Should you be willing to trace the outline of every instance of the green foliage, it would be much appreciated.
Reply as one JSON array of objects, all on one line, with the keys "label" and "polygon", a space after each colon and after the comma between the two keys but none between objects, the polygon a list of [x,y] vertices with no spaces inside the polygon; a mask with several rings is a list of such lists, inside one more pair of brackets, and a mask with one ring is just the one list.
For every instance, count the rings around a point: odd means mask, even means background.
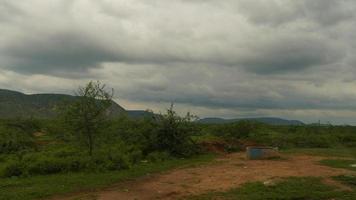
[{"label": "green foliage", "polygon": [[[196,124],[192,122],[193,117],[189,114],[184,117],[178,116],[171,107],[166,114],[157,116],[152,115],[142,119],[131,119],[124,116],[116,119],[93,121],[94,127],[90,126],[91,130],[95,130],[95,144],[96,150],[89,155],[85,152],[82,146],[77,146],[76,138],[71,134],[66,133],[68,123],[61,123],[61,121],[51,120],[46,120],[41,123],[41,130],[46,134],[44,144],[42,141],[43,136],[33,139],[41,145],[27,152],[19,153],[15,155],[9,155],[4,161],[0,169],[0,176],[5,177],[16,177],[20,176],[29,177],[35,175],[42,175],[73,172],[88,171],[94,171],[121,170],[130,168],[145,159],[149,162],[161,162],[177,157],[186,157],[197,153],[197,148],[192,139],[192,135],[197,131]],[[102,122],[105,126],[97,125]]]},{"label": "green foliage", "polygon": [[355,188],[356,190],[356,175],[343,175],[339,176],[333,177],[335,181],[336,180],[339,181],[345,184]]},{"label": "green foliage", "polygon": [[191,156],[197,152],[196,146],[191,138],[193,134],[197,131],[196,126],[192,121],[195,118],[189,113],[184,117],[180,117],[173,109],[173,104],[167,111],[167,113],[163,115],[159,115],[156,120],[156,129],[154,133],[154,137],[152,139],[151,144],[155,150],[159,151],[168,152],[174,156]]},{"label": "green foliage", "polygon": [[157,152],[152,152],[146,156],[146,159],[152,162],[158,162],[165,161],[171,159],[171,157],[169,153],[167,152],[161,152],[155,151]]},{"label": "green foliage", "polygon": [[356,159],[356,147],[351,148],[347,147],[338,147],[336,148],[299,148],[287,149],[281,150],[285,153],[297,154],[301,154],[317,156],[322,156],[326,157],[330,156],[333,157],[348,158],[348,159],[352,158]]},{"label": "green foliage", "polygon": [[283,148],[320,148],[343,147],[356,147],[356,127],[348,126],[316,126],[312,125],[298,126],[276,126],[258,123],[259,122],[243,121],[239,123],[200,125],[202,135],[214,135],[219,137],[223,137],[227,139],[245,139],[266,145],[277,146]]},{"label": "green foliage", "polygon": [[32,120],[28,119],[30,120],[14,119],[16,120],[4,120],[0,121],[0,154],[5,153],[12,153],[21,151],[35,147],[34,142],[33,133],[39,129],[39,126],[36,121]]},{"label": "green foliage", "polygon": [[90,171],[120,170],[129,168],[140,161],[142,157],[141,151],[133,147],[117,142],[116,146],[105,146],[99,149],[94,155],[90,156],[76,148],[72,147],[61,147],[57,146],[56,149],[49,149],[46,151],[27,153],[20,157],[14,156],[10,158],[4,163],[0,169],[0,176],[4,177],[21,176],[43,175],[67,172]]},{"label": "green foliage", "polygon": [[144,118],[140,119],[132,119],[125,116],[121,116],[120,118],[114,119],[109,123],[105,130],[105,135],[100,138],[100,142],[107,145],[114,145],[115,141],[119,140],[123,141],[127,144],[134,146],[141,150],[144,155],[146,155],[154,150],[152,146],[153,146],[154,140],[153,140],[155,133],[157,125],[155,120],[151,117]]},{"label": "green foliage", "polygon": [[106,91],[105,86],[98,82],[94,82],[90,81],[85,87],[80,87],[77,92],[78,99],[71,104],[66,106],[66,108],[62,114],[64,118],[65,122],[72,132],[72,133],[76,135],[79,140],[80,141],[87,146],[90,157],[93,155],[93,151],[95,144],[95,140],[97,137],[97,135],[101,133],[106,121],[109,116],[108,112],[111,105],[112,101],[113,92]]},{"label": "green foliage", "polygon": [[328,159],[320,161],[321,164],[332,167],[337,168],[342,168],[351,170],[356,171],[356,167],[351,166],[354,165],[356,166],[356,160],[342,159]]},{"label": "green foliage", "polygon": [[188,113],[186,116],[182,117],[177,114],[171,107],[166,114],[158,115],[149,115],[142,119],[133,119],[123,116],[117,119],[111,121],[111,122],[106,130],[106,139],[103,139],[103,143],[110,144],[114,137],[126,143],[133,145],[142,150],[143,155],[147,155],[153,152],[159,152],[168,153],[172,156],[181,157],[186,157],[197,153],[197,146],[192,139],[193,135],[198,133],[199,131],[197,124],[193,122],[194,117]]},{"label": "green foliage", "polygon": [[196,200],[220,199],[231,200],[264,200],[268,199],[273,200],[315,200],[336,199],[351,200],[356,197],[356,192],[346,192],[340,191],[330,186],[323,184],[320,179],[316,178],[307,177],[305,178],[289,178],[281,182],[276,183],[274,186],[267,186],[260,182],[248,183],[239,188],[233,189],[227,192],[219,192],[211,193],[189,198]]},{"label": "green foliage", "polygon": [[1,168],[0,169],[0,177],[6,177],[19,176],[23,174],[23,171],[24,167],[22,162],[16,162],[15,160],[11,160],[7,162],[6,165]]},{"label": "green foliage", "polygon": [[264,129],[261,127],[265,125],[258,122],[252,121],[243,120],[237,122],[222,124],[213,124],[201,125],[202,127],[202,133],[205,135],[214,135],[222,137],[229,139],[243,139],[247,138],[254,132],[259,129]]},{"label": "green foliage", "polygon": [[226,124],[223,128],[224,133],[225,131],[225,136],[237,139],[247,138],[251,133],[257,126],[257,124],[258,123],[254,122],[244,120],[234,123],[230,124]]}]

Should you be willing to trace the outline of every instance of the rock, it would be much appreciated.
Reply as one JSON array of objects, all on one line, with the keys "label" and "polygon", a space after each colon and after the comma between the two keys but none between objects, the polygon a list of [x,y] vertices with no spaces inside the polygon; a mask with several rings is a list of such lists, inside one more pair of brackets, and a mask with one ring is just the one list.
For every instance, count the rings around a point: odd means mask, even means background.
[{"label": "rock", "polygon": [[266,186],[275,186],[276,185],[276,181],[272,180],[268,180],[266,181],[265,181],[262,183]]}]

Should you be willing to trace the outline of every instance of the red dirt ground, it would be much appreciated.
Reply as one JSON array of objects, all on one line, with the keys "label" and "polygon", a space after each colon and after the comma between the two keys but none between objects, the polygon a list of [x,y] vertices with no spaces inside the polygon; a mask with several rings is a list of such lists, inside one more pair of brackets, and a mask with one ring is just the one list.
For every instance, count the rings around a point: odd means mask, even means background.
[{"label": "red dirt ground", "polygon": [[163,199],[173,199],[184,198],[184,196],[204,193],[210,191],[222,191],[239,186],[244,183],[254,181],[267,181],[277,179],[280,177],[299,177],[306,176],[326,178],[325,183],[331,184],[341,187],[340,189],[347,189],[347,187],[332,181],[329,177],[353,172],[346,170],[333,168],[322,166],[316,163],[324,157],[300,155],[289,155],[284,157],[287,159],[279,160],[246,160],[244,153],[234,153],[216,159],[214,163],[194,168],[186,168],[173,170],[168,172],[137,179],[138,180],[124,182],[99,191],[93,192],[70,194],[68,196],[52,198],[56,200],[87,199],[112,200],[140,200]]}]

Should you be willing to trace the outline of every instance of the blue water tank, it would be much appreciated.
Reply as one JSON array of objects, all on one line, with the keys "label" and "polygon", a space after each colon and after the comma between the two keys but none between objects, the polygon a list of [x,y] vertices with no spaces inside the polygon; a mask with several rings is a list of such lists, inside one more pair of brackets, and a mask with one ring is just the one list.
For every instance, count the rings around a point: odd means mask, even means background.
[{"label": "blue water tank", "polygon": [[261,159],[263,156],[263,149],[261,148],[256,148],[252,147],[247,149],[247,154],[249,159]]}]

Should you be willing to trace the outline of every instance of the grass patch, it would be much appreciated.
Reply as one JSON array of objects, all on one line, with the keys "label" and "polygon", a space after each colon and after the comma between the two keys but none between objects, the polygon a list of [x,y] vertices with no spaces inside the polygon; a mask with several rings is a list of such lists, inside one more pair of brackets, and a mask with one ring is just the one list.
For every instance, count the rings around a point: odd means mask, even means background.
[{"label": "grass patch", "polygon": [[280,152],[282,152],[292,154],[299,154],[312,155],[319,156],[338,157],[356,158],[356,148],[294,148],[292,149],[285,149]]},{"label": "grass patch", "polygon": [[306,177],[304,178],[287,178],[273,186],[267,186],[260,182],[248,183],[239,188],[233,189],[229,191],[225,192],[213,192],[206,194],[198,196],[190,197],[187,199],[194,200],[211,200],[215,199],[228,200],[323,200],[327,199],[344,200],[354,200],[356,196],[356,192],[354,190],[353,192],[339,191],[337,189],[327,185],[323,184],[320,179],[316,178]]},{"label": "grass patch", "polygon": [[356,175],[343,175],[339,176],[333,177],[333,179],[341,182],[346,185],[348,185],[352,187],[356,188]]},{"label": "grass patch", "polygon": [[200,165],[211,161],[216,157],[213,155],[202,155],[188,159],[175,159],[162,162],[141,164],[134,166],[130,169],[126,170],[97,173],[75,173],[61,174],[42,176],[37,176],[26,178],[12,178],[0,179],[0,200],[25,200],[44,198],[56,194],[61,194],[83,190],[88,190],[103,187],[121,181],[146,175],[152,173],[162,172],[177,167],[187,167]]},{"label": "grass patch", "polygon": [[325,160],[320,161],[321,164],[324,165],[335,168],[341,168],[356,171],[356,167],[354,167],[350,166],[356,164],[356,160],[339,159],[327,159]]}]

